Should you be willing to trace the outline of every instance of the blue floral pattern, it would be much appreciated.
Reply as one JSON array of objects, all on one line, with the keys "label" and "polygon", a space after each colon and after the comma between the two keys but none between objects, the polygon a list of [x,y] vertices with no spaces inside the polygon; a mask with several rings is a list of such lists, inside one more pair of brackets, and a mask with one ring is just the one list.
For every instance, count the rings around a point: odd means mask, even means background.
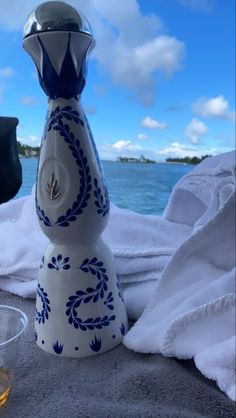
[{"label": "blue floral pattern", "polygon": [[71,268],[71,265],[67,262],[69,261],[69,257],[62,258],[62,254],[60,254],[56,257],[53,256],[50,263],[48,263],[48,268],[50,269],[54,269],[58,271],[59,270],[67,270]]},{"label": "blue floral pattern", "polygon": [[42,258],[40,262],[39,268],[42,269],[44,266],[44,262],[45,260],[43,255]]},{"label": "blue floral pattern", "polygon": [[103,182],[105,185],[105,178],[103,169],[96,146],[91,129],[86,115],[87,114],[83,113],[84,119],[86,123],[87,131],[91,142],[98,166],[100,175]]},{"label": "blue floral pattern", "polygon": [[49,312],[51,312],[50,303],[48,296],[48,295],[42,287],[41,288],[39,283],[37,289],[37,293],[43,304],[42,309],[39,313],[36,308],[36,322],[44,324],[46,319],[47,321],[49,317]]},{"label": "blue floral pattern", "polygon": [[80,115],[78,111],[73,110],[71,106],[65,106],[61,109],[58,105],[55,109],[47,114],[45,127],[43,137],[43,142],[46,138],[48,132],[52,129],[54,129],[59,120],[61,123],[63,117],[68,120],[70,121],[74,120],[73,121],[84,126],[84,122]]},{"label": "blue floral pattern", "polygon": [[[86,273],[90,273],[98,278],[98,283],[96,288],[89,287],[85,290],[79,290],[73,295],[68,298],[68,302],[66,304],[66,315],[68,316],[68,320],[69,324],[73,324],[75,328],[79,328],[84,331],[89,330],[97,329],[101,329],[102,327],[107,326],[115,319],[115,314],[110,317],[107,314],[103,317],[89,318],[84,321],[78,317],[77,310],[82,303],[86,304],[90,302],[96,303],[99,299],[103,299],[106,292],[108,288],[107,286],[108,278],[103,262],[94,257],[90,260],[87,258],[83,261],[79,268]],[[110,309],[114,309],[112,304],[113,300],[112,292],[110,292],[104,304]]]},{"label": "blue floral pattern", "polygon": [[124,324],[121,322],[120,331],[122,336],[124,336],[126,332],[126,328]]},{"label": "blue floral pattern", "polygon": [[97,338],[95,334],[94,338],[89,345],[92,351],[97,352],[99,352],[101,348],[102,343],[101,342],[101,338]]},{"label": "blue floral pattern", "polygon": [[117,277],[117,285],[118,291],[119,289],[118,295],[122,301],[123,302],[124,302],[123,291],[120,281],[118,274],[116,277]]},{"label": "blue floral pattern", "polygon": [[102,189],[98,186],[98,182],[97,179],[94,179],[94,183],[95,191],[94,189],[95,204],[97,207],[97,213],[102,215],[104,217],[109,213],[110,203],[108,195],[108,193],[107,189],[104,184],[103,187],[103,194],[101,190]]},{"label": "blue floral pattern", "polygon": [[107,291],[107,283],[109,279],[108,278],[106,270],[102,261],[97,261],[99,260],[95,257],[90,260],[88,258],[84,260],[80,267],[79,267],[82,271],[88,273],[89,271],[92,275],[96,275],[97,278],[99,282],[95,289],[99,291],[99,297],[103,298],[104,296],[104,292]]},{"label": "blue floral pattern", "polygon": [[106,326],[109,326],[110,322],[115,320],[116,316],[114,315],[110,316],[106,315],[103,317],[89,318],[83,321],[82,319],[77,317],[77,311],[74,309],[68,309],[66,313],[66,314],[69,318],[68,317],[68,321],[71,325],[72,323],[76,329],[81,329],[82,331],[98,329],[101,329]]},{"label": "blue floral pattern", "polygon": [[109,293],[105,301],[104,300],[104,305],[107,306],[108,309],[112,310],[114,309],[114,305],[112,303],[114,300],[112,292],[109,292]]},{"label": "blue floral pattern", "polygon": [[70,130],[69,125],[63,122],[63,117],[69,120],[73,120],[77,123],[83,124],[83,121],[77,111],[73,110],[71,106],[67,106],[63,108],[58,107],[50,113],[47,124],[46,133],[52,129],[59,132],[63,139],[68,145],[77,165],[80,177],[80,183],[79,192],[71,208],[68,209],[66,213],[60,216],[53,224],[42,208],[40,208],[36,197],[36,209],[39,220],[43,222],[45,226],[55,226],[68,227],[70,223],[76,221],[78,215],[82,214],[84,209],[87,205],[90,198],[90,193],[92,188],[90,170],[87,159],[81,146],[79,139],[75,138],[74,133]]},{"label": "blue floral pattern", "polygon": [[[100,261],[95,257],[90,260],[88,258],[83,261],[79,268],[86,273],[90,273],[98,278],[98,283],[95,288],[91,287],[86,288],[86,290],[80,290],[76,291],[75,295],[70,296],[66,305],[67,308],[66,313],[67,317],[71,315],[71,311],[76,311],[82,303],[86,304],[90,302],[96,303],[99,299],[103,299],[106,291],[107,291],[108,287],[107,288],[108,277],[106,273],[106,269],[104,266],[103,262]],[[110,292],[104,304],[111,310],[114,308],[112,304],[113,300],[112,292]]]}]

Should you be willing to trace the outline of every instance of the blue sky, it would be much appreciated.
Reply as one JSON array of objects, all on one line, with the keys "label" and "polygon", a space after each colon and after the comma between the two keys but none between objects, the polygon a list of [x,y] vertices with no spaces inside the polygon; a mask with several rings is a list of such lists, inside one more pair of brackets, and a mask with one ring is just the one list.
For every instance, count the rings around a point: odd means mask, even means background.
[{"label": "blue sky", "polygon": [[[87,84],[82,96],[82,101],[89,120],[100,155],[102,159],[114,159],[118,156],[133,156],[138,157],[142,154],[157,161],[163,161],[167,157],[179,157],[227,152],[235,148],[235,4],[234,0],[72,0],[67,2],[78,7],[86,15],[93,29],[96,42],[96,46],[89,61]],[[22,30],[27,16],[40,1],[28,0],[22,1],[19,7],[19,0],[1,0],[0,27],[1,50],[0,63],[0,115],[19,117],[18,136],[20,142],[35,146],[40,143],[47,106],[47,99],[39,85],[32,60],[22,48]]]}]

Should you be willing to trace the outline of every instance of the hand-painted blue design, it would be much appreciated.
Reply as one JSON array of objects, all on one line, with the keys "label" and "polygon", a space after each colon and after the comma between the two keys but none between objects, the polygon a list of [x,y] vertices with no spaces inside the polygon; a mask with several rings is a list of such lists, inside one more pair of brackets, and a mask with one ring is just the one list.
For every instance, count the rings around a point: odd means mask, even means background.
[{"label": "hand-painted blue design", "polygon": [[40,269],[44,267],[44,257],[43,255],[39,266]]},{"label": "hand-painted blue design", "polygon": [[96,290],[100,290],[100,297],[103,298],[105,290],[106,292],[107,290],[107,286],[108,278],[106,270],[102,261],[97,261],[99,260],[95,257],[90,260],[88,258],[84,260],[80,267],[79,267],[82,271],[88,273],[89,271],[92,275],[96,275],[96,276],[99,281],[98,285],[96,286]]},{"label": "hand-painted blue design", "polygon": [[35,340],[37,343],[38,337],[38,335],[36,331],[35,330],[34,336],[35,334]]},{"label": "hand-painted blue design", "polygon": [[[70,296],[66,305],[67,309],[66,314],[69,315],[71,310],[76,310],[82,303],[86,304],[92,301],[92,302],[96,303],[99,299],[103,299],[104,295],[108,288],[107,286],[108,278],[103,262],[100,261],[95,257],[90,260],[89,259],[85,259],[79,268],[86,273],[90,273],[98,278],[98,283],[95,288],[91,287],[86,288],[86,290],[80,290],[76,291],[75,295]],[[105,306],[112,310],[111,305],[112,300],[107,301],[108,305]]]},{"label": "hand-painted blue design", "polygon": [[37,291],[37,293],[43,304],[42,309],[39,313],[36,308],[36,320],[40,325],[41,321],[44,325],[45,320],[49,318],[49,312],[51,311],[49,297],[48,299],[48,295],[40,285],[41,284],[38,284]]},{"label": "hand-painted blue design", "polygon": [[120,281],[118,274],[117,276],[116,274],[117,278],[117,283],[118,291],[119,289],[118,295],[122,301],[123,302],[124,302],[123,291]]},{"label": "hand-painted blue design", "polygon": [[94,338],[89,345],[92,350],[92,351],[96,352],[100,351],[102,343],[101,342],[101,338],[98,339],[95,334]]},{"label": "hand-painted blue design", "polygon": [[124,336],[126,332],[126,328],[124,324],[121,322],[120,331],[122,336],[123,335]]},{"label": "hand-painted blue design", "polygon": [[83,114],[86,125],[87,131],[91,142],[96,159],[98,166],[100,175],[103,182],[105,185],[105,179],[104,172],[100,159],[96,146],[92,132],[86,115],[84,112]]},{"label": "hand-painted blue design", "polygon": [[[105,215],[109,213],[110,205],[109,196],[106,184],[103,167],[101,163],[97,149],[92,132],[87,118],[85,113],[83,114],[86,125],[87,130],[93,149],[96,159],[99,170],[100,175],[103,186],[104,196],[105,196],[104,201],[105,202],[99,205],[103,208],[103,204],[106,204],[105,205],[101,213],[102,213],[104,217]],[[98,202],[101,200],[95,196]],[[96,184],[95,186],[95,190],[97,188]],[[98,182],[95,178],[94,181]],[[106,211],[103,210],[106,209]]]},{"label": "hand-painted blue design", "polygon": [[[58,75],[53,66],[46,50],[40,38],[40,35],[37,36],[38,42],[42,52],[42,76],[38,70],[39,81],[41,86],[45,92],[51,99],[55,99],[59,97],[68,99],[74,97],[75,97],[81,93],[85,85],[86,69],[86,59],[83,60],[80,71],[79,76],[77,73],[72,55],[70,46],[71,42],[71,34],[69,31],[68,36],[67,47],[64,58],[59,75]],[[90,47],[91,43],[89,43],[84,53],[85,57],[87,52]]]},{"label": "hand-painted blue design", "polygon": [[63,117],[64,118],[70,121],[72,121],[72,120],[76,123],[82,125],[80,126],[84,126],[84,121],[81,117],[79,112],[77,110],[73,110],[72,106],[65,106],[61,108],[58,105],[56,108],[47,114],[45,127],[43,136],[43,140],[46,139],[47,134],[50,130],[55,128],[55,127],[60,120],[61,122]]},{"label": "hand-painted blue design", "polygon": [[94,192],[95,200],[95,204],[97,207],[97,213],[102,215],[104,218],[109,212],[110,205],[107,188],[103,185],[103,194],[100,187],[98,187],[98,180],[96,179],[94,179],[94,185],[95,189]]},{"label": "hand-painted blue design", "polygon": [[51,263],[48,263],[48,268],[50,269],[63,270],[67,270],[71,268],[71,266],[69,263],[68,265],[69,257],[67,257],[63,258],[61,253],[57,256],[57,258],[53,256],[51,259]]},{"label": "hand-painted blue design", "polygon": [[53,349],[55,352],[55,353],[60,355],[63,351],[63,344],[59,344],[58,341],[58,340],[53,344],[52,345]]},{"label": "hand-painted blue design", "polygon": [[48,226],[52,226],[52,225],[48,216],[46,216],[44,210],[40,208],[39,204],[38,203],[37,196],[35,199],[36,210],[38,217],[40,221],[43,221],[44,225]]},{"label": "hand-painted blue design", "polygon": [[72,111],[69,106],[62,109],[57,108],[57,115],[53,114],[53,122],[50,126],[50,121],[49,124],[50,128],[58,131],[68,145],[78,167],[80,178],[80,185],[79,192],[76,199],[73,203],[71,208],[68,209],[66,213],[58,218],[53,224],[45,213],[43,209],[41,209],[36,198],[36,209],[39,220],[43,221],[45,226],[55,226],[68,227],[70,223],[76,221],[78,215],[82,214],[83,210],[87,205],[90,198],[91,187],[91,179],[90,170],[87,159],[81,146],[79,139],[76,139],[73,133],[70,129],[68,125],[63,123],[62,117],[73,118],[77,118],[76,122],[79,123],[80,118],[78,112]]},{"label": "hand-painted blue design", "polygon": [[83,321],[82,319],[77,317],[77,311],[74,309],[69,308],[71,309],[67,309],[66,314],[69,318],[68,319],[69,324],[73,324],[76,329],[80,328],[80,329],[84,331],[88,330],[101,329],[106,326],[109,326],[110,322],[115,320],[116,316],[114,314],[110,317],[107,315],[103,317],[89,318]]},{"label": "hand-painted blue design", "polygon": [[36,210],[39,220],[43,221],[45,226],[52,226],[52,225],[49,218],[46,216],[44,210],[41,209],[38,203],[37,197],[35,198]]},{"label": "hand-painted blue design", "polygon": [[114,300],[112,293],[113,292],[109,292],[109,293],[105,301],[104,302],[105,305],[111,310],[115,309],[114,308],[113,304],[112,303]]}]

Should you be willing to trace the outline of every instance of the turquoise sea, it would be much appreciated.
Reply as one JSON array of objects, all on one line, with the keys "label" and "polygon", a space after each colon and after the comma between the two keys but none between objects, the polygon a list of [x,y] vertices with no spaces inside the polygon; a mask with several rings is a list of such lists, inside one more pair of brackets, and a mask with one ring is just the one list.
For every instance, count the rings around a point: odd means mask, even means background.
[{"label": "turquoise sea", "polygon": [[[176,182],[194,167],[191,165],[158,163],[154,164],[126,163],[104,161],[103,164],[105,174],[111,202],[122,208],[126,208],[140,213],[161,215],[166,205],[173,187]],[[23,170],[23,183],[17,197],[21,197],[25,195],[30,194],[36,177],[37,159],[32,158],[28,159],[24,158],[21,162]]]}]

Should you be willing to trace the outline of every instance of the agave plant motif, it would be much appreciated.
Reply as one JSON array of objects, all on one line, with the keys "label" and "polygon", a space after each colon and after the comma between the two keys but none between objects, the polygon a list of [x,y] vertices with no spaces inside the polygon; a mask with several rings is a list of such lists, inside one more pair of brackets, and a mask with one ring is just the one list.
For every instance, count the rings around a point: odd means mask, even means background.
[{"label": "agave plant motif", "polygon": [[56,354],[61,354],[63,350],[63,344],[59,344],[58,340],[53,344],[52,345],[53,349]]},{"label": "agave plant motif", "polygon": [[48,194],[50,199],[53,200],[54,200],[60,197],[61,195],[62,194],[58,191],[60,190],[59,188],[58,181],[55,177],[55,175],[52,171],[50,182],[51,183],[47,183],[47,187],[46,190]]},{"label": "agave plant motif", "polygon": [[101,342],[101,338],[97,338],[95,334],[94,338],[89,345],[92,351],[96,352],[100,351],[102,343]]}]

